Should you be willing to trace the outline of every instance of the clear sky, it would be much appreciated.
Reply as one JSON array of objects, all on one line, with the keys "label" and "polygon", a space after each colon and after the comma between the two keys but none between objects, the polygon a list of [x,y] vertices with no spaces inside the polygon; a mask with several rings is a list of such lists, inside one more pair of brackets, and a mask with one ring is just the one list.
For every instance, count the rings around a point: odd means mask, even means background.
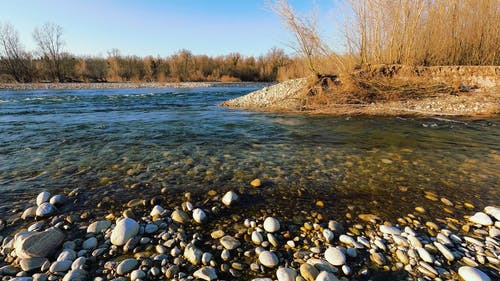
[{"label": "clear sky", "polygon": [[[123,55],[156,56],[168,56],[181,49],[187,49],[196,54],[219,55],[237,52],[247,55],[261,55],[274,46],[293,53],[289,46],[292,37],[284,29],[279,19],[266,5],[265,0],[82,0],[0,0],[0,22],[10,22],[18,31],[23,44],[29,51],[35,48],[32,33],[34,28],[50,21],[63,27],[63,37],[65,44],[64,50],[79,55],[97,55],[106,56],[107,51],[117,47]],[[292,7],[301,13],[310,13],[315,6],[322,26],[326,27],[323,31],[333,41],[337,35],[331,32],[335,25],[335,18],[339,18],[338,0],[290,0]]]}]

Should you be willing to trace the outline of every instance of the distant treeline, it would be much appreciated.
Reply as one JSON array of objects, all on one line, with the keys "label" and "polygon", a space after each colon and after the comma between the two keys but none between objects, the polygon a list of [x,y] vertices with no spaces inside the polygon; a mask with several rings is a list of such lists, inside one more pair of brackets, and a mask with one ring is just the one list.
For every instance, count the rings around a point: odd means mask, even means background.
[{"label": "distant treeline", "polygon": [[296,64],[293,58],[287,56],[282,49],[272,48],[267,54],[256,57],[233,53],[223,56],[212,57],[205,55],[196,55],[187,50],[181,50],[168,57],[154,57],[122,56],[117,48],[109,51],[106,57],[82,57],[63,51],[62,28],[54,23],[47,23],[33,32],[33,38],[37,44],[37,50],[31,51],[24,50],[14,27],[8,23],[0,24],[0,82],[122,82],[126,81],[139,82],[172,82],[195,81],[221,81],[225,82],[248,81],[265,82],[276,81],[286,73],[292,72]]}]

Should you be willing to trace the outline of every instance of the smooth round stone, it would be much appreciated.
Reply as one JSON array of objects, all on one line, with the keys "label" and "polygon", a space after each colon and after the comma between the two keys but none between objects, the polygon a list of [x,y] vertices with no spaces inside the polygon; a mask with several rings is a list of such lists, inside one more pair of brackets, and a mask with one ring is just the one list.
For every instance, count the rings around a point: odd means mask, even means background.
[{"label": "smooth round stone", "polygon": [[112,222],[108,220],[100,220],[102,221],[98,221],[94,222],[87,227],[87,233],[97,233],[105,231],[111,226]]},{"label": "smooth round stone", "polygon": [[206,220],[207,217],[205,212],[201,209],[199,208],[197,208],[193,210],[193,217],[194,221],[201,224],[202,223]]},{"label": "smooth round stone", "polygon": [[49,202],[54,205],[63,205],[66,201],[66,197],[63,195],[55,195],[50,198]]},{"label": "smooth round stone", "polygon": [[473,216],[469,218],[469,222],[470,220],[472,223],[479,224],[484,226],[488,226],[493,225],[493,222],[491,218],[486,214],[482,212],[476,212]]},{"label": "smooth round stone", "polygon": [[83,269],[84,265],[85,266],[87,259],[84,257],[80,257],[73,261],[73,262],[71,266],[71,269]]},{"label": "smooth round stone", "polygon": [[35,273],[37,274],[33,274],[32,279],[33,277],[33,281],[47,281],[48,279],[46,274],[40,273]]},{"label": "smooth round stone", "polygon": [[276,272],[276,274],[278,281],[295,281],[297,274],[296,270],[289,268],[279,268]]},{"label": "smooth round stone", "polygon": [[259,262],[263,265],[269,268],[273,268],[277,266],[279,262],[278,257],[273,253],[269,251],[264,251],[259,254]]},{"label": "smooth round stone", "polygon": [[139,264],[139,263],[136,259],[132,258],[131,258],[123,260],[117,267],[116,270],[117,274],[122,275],[124,275],[130,272],[136,268]]},{"label": "smooth round stone", "polygon": [[[65,237],[64,233],[57,229],[51,229],[43,232],[33,233],[29,233],[24,236],[20,237],[16,239],[15,248],[17,256],[21,258],[42,257],[48,257],[52,255],[62,243]],[[16,240],[21,239],[18,241]]]},{"label": "smooth round stone", "polygon": [[429,263],[433,263],[434,261],[434,259],[430,253],[424,248],[423,248],[417,247],[419,248],[414,248],[417,250],[418,254],[422,260]]},{"label": "smooth round stone", "polygon": [[82,247],[83,249],[88,250],[92,250],[96,248],[98,244],[98,242],[96,238],[95,237],[91,237],[89,238],[83,242]]},{"label": "smooth round stone", "polygon": [[36,216],[43,217],[51,216],[52,215],[56,212],[56,208],[51,204],[47,202],[45,202],[38,206],[38,207],[36,210]]},{"label": "smooth round stone", "polygon": [[392,226],[382,225],[381,224],[379,228],[382,233],[386,234],[395,235],[399,235],[401,234],[401,230],[396,227]]},{"label": "smooth round stone", "polygon": [[146,273],[144,271],[140,270],[134,270],[133,272],[132,270],[130,277],[132,281],[139,279],[141,279],[141,280],[145,278],[146,277]]},{"label": "smooth round stone", "polygon": [[122,246],[131,238],[138,234],[139,230],[139,224],[134,220],[130,218],[126,218],[121,220],[116,224],[116,225],[112,232],[111,237],[111,243],[114,245],[118,246]]},{"label": "smooth round stone", "polygon": [[334,238],[334,234],[331,230],[327,229],[324,229],[322,233],[323,235],[323,236],[327,242],[332,242]]},{"label": "smooth round stone", "polygon": [[26,209],[21,216],[22,219],[25,220],[29,218],[32,218],[36,216],[36,213],[37,207],[30,207]]},{"label": "smooth round stone", "polygon": [[341,271],[345,274],[343,275],[350,275],[351,273],[351,268],[347,265],[343,265],[341,269],[343,270]]},{"label": "smooth round stone", "polygon": [[339,241],[343,243],[348,245],[352,245],[356,243],[356,242],[353,237],[343,234],[339,236]]},{"label": "smooth round stone", "polygon": [[39,257],[36,258],[29,258],[21,259],[20,264],[22,270],[27,272],[36,269],[41,268],[44,263],[48,261],[49,260],[47,258]]},{"label": "smooth round stone", "polygon": [[319,271],[314,266],[307,263],[305,263],[300,266],[300,273],[303,278],[307,281],[314,281],[318,275],[319,273]]},{"label": "smooth round stone", "polygon": [[208,281],[215,280],[218,278],[216,271],[213,267],[209,266],[205,266],[198,270],[193,273],[193,275],[196,279],[197,278]]},{"label": "smooth round stone", "polygon": [[44,203],[49,201],[51,196],[50,192],[44,191],[40,193],[39,193],[36,199],[36,204],[39,206]]},{"label": "smooth round stone", "polygon": [[172,212],[171,217],[174,221],[182,224],[186,223],[190,221],[190,217],[184,211],[177,209]]},{"label": "smooth round stone", "polygon": [[150,214],[151,217],[156,217],[160,216],[164,211],[164,208],[158,205],[155,205],[151,211]]},{"label": "smooth round stone", "polygon": [[494,220],[500,221],[500,208],[498,207],[491,206],[487,206],[486,208],[485,206],[484,212],[489,215],[496,219]]},{"label": "smooth round stone", "polygon": [[329,247],[325,252],[325,259],[331,264],[335,266],[340,266],[345,264],[346,262],[346,258],[344,254],[340,249],[333,247]]},{"label": "smooth round stone", "polygon": [[339,280],[336,276],[329,272],[325,271],[321,271],[316,278],[315,281],[339,281]]},{"label": "smooth round stone", "polygon": [[257,245],[260,245],[263,241],[263,237],[261,233],[257,231],[253,231],[251,237],[252,242]]},{"label": "smooth round stone", "polygon": [[56,261],[52,263],[49,269],[49,271],[53,273],[60,272],[65,272],[69,270],[72,264],[72,261],[68,260],[65,260],[61,261]]},{"label": "smooth round stone", "polygon": [[159,229],[158,225],[154,224],[147,224],[145,227],[145,233],[149,234],[153,234],[154,233]]},{"label": "smooth round stone", "polygon": [[268,217],[264,220],[264,224],[263,224],[265,231],[272,233],[279,231],[280,227],[280,224],[278,220],[272,217]]},{"label": "smooth round stone", "polygon": [[490,277],[480,270],[476,268],[467,266],[463,266],[459,268],[458,273],[461,278],[465,281],[491,281]]},{"label": "smooth round stone", "polygon": [[203,253],[200,249],[196,248],[192,243],[190,243],[185,247],[184,252],[184,256],[188,261],[194,265],[199,265],[201,262],[202,257]]},{"label": "smooth round stone", "polygon": [[240,246],[241,245],[240,241],[232,237],[233,236],[226,235],[220,239],[220,242],[223,247],[229,250],[232,250]]},{"label": "smooth round stone", "polygon": [[224,195],[222,199],[222,203],[227,206],[234,205],[232,204],[236,203],[239,197],[238,196],[235,192],[231,191],[229,191]]},{"label": "smooth round stone", "polygon": [[70,271],[64,276],[63,281],[84,281],[88,280],[88,274],[85,270],[79,269],[75,269]]},{"label": "smooth round stone", "polygon": [[207,252],[205,252],[204,254],[203,252],[202,259],[201,257],[202,262],[204,265],[208,265],[213,258],[213,255],[211,253]]},{"label": "smooth round stone", "polygon": [[[73,261],[76,257],[76,255],[77,255],[75,251],[71,249],[63,249],[59,255],[57,259],[59,261],[65,260],[69,260]],[[64,248],[64,245],[63,246]]]}]

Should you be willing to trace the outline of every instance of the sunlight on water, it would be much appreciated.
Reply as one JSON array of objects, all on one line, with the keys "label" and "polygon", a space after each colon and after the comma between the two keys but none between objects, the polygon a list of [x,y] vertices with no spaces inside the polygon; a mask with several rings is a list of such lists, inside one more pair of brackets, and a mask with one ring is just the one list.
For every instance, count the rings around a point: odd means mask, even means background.
[{"label": "sunlight on water", "polygon": [[323,200],[331,211],[340,211],[350,207],[362,212],[375,212],[390,218],[421,205],[436,212],[441,210],[423,198],[424,191],[431,191],[458,202],[469,201],[479,206],[498,203],[498,180],[500,140],[499,120],[462,120],[458,122],[430,119],[402,118],[328,117],[257,113],[220,108],[218,103],[254,90],[249,88],[201,88],[197,89],[139,89],[32,91],[0,91],[0,164],[0,207],[4,210],[27,203],[21,198],[28,198],[43,189],[58,190],[80,187],[88,193],[89,207],[96,203],[91,200],[103,191],[121,201],[143,194],[153,194],[164,186],[181,195],[185,191],[202,193],[209,190],[247,187],[250,180],[259,177],[269,185],[258,194],[260,201],[249,204],[248,208],[256,208],[270,202],[278,206],[292,206],[298,210],[313,208],[315,200]]}]

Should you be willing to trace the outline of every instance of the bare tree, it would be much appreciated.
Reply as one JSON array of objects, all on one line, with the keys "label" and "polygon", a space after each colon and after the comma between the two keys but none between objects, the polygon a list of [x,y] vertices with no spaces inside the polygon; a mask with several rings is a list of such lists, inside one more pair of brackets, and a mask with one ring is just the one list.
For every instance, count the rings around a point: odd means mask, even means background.
[{"label": "bare tree", "polygon": [[318,66],[318,57],[327,53],[328,53],[326,45],[320,38],[315,17],[299,17],[294,11],[287,0],[278,0],[271,2],[272,1],[267,2],[269,7],[279,15],[286,27],[294,34],[296,41],[295,50],[306,59],[308,69],[314,74],[319,75]]},{"label": "bare tree", "polygon": [[64,42],[62,39],[62,27],[58,25],[53,23],[47,22],[39,28],[35,28],[33,33],[33,37],[38,46],[40,52],[43,58],[46,62],[48,67],[49,72],[53,81],[64,81],[64,74],[62,70],[61,64],[62,56],[62,49]]},{"label": "bare tree", "polygon": [[5,64],[7,70],[14,79],[19,82],[31,82],[32,78],[30,58],[28,53],[24,51],[24,50],[19,40],[18,33],[10,23],[6,23],[4,24],[0,24],[0,55],[2,58],[2,60]]}]

